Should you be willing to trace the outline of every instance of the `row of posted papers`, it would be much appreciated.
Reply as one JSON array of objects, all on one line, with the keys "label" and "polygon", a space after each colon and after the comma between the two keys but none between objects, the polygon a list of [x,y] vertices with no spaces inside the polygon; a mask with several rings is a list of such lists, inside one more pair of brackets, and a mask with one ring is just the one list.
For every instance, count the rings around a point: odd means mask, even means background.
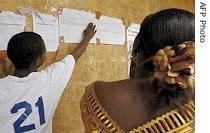
[{"label": "row of posted papers", "polygon": [[[83,31],[87,26],[89,22],[91,22],[96,25],[96,29],[97,31],[95,35],[90,42],[91,43],[96,44],[96,38],[99,39],[101,44],[124,45],[125,41],[125,26],[121,19],[114,18],[101,15],[99,19],[96,19],[95,14],[81,10],[79,10],[64,8],[61,15],[57,17],[47,14],[43,14],[39,13],[37,14],[33,14],[33,32],[40,34],[45,42],[46,47],[47,51],[56,51],[58,47],[59,43],[59,37],[63,37],[65,43],[80,43],[83,37]],[[26,24],[26,17],[23,15],[18,15],[13,12],[3,11],[0,14],[0,50],[6,50],[8,42],[11,37],[17,33],[24,31],[24,28]]]}]

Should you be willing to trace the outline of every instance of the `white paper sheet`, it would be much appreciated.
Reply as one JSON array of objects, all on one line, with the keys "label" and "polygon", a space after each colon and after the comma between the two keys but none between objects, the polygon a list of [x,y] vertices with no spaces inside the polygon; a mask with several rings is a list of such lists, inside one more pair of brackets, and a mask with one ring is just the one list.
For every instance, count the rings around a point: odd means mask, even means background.
[{"label": "white paper sheet", "polygon": [[58,25],[58,18],[55,17],[51,15],[45,14],[40,14],[39,13],[40,17],[33,15],[33,31],[41,35],[43,39],[45,42],[46,50],[49,51],[56,51],[58,47],[59,43]]},{"label": "white paper sheet", "polygon": [[127,44],[128,48],[127,46],[128,52],[128,76],[130,74],[130,70],[131,60],[130,59],[132,52],[133,45],[135,38],[139,32],[140,28],[140,25],[139,24],[131,23],[127,29]]},{"label": "white paper sheet", "polygon": [[16,34],[20,32],[24,31],[25,21],[25,16],[17,15],[13,12],[3,11],[0,14],[0,50],[6,50],[7,48],[8,43],[11,37]]},{"label": "white paper sheet", "polygon": [[[63,14],[59,16],[60,36],[64,36],[64,42],[67,43],[77,43],[81,42],[81,41],[83,37],[83,32],[86,28],[89,22],[93,22],[93,24],[97,25],[97,19],[95,19],[95,14],[89,12],[77,10],[64,8],[62,13]],[[96,43],[96,34],[90,41],[90,43]]]},{"label": "white paper sheet", "polygon": [[105,44],[122,45],[124,44],[125,40],[125,26],[123,24],[122,20],[120,19],[104,16],[103,17],[102,15],[98,21],[98,38],[99,38],[101,43]]}]

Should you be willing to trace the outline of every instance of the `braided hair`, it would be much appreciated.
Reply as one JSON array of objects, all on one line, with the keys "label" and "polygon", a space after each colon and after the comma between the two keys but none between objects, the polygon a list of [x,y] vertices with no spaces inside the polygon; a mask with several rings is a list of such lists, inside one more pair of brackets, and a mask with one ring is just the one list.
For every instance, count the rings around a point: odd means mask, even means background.
[{"label": "braided hair", "polygon": [[[146,70],[149,74],[153,74],[152,78],[153,86],[153,90],[156,95],[154,99],[154,104],[158,109],[162,106],[174,106],[179,107],[188,102],[188,100],[192,98],[192,89],[182,89],[187,86],[182,86],[177,82],[173,84],[165,81],[169,78],[166,78],[164,76],[160,76],[160,73],[157,73],[157,64],[152,60],[153,58],[159,50],[169,46],[171,48],[179,45],[186,41],[195,42],[195,14],[188,11],[181,9],[171,8],[169,9],[165,9],[160,11],[153,14],[148,15],[143,21],[141,25],[140,31],[137,36],[134,42],[133,50],[132,52],[138,54],[138,62],[144,62],[144,65],[141,64],[144,72],[136,67],[136,71],[135,75],[137,78],[144,74]],[[158,67],[162,67],[161,64],[165,62],[161,61]],[[168,65],[166,61],[166,68],[168,71]],[[169,80],[175,80],[174,78]],[[194,81],[192,84],[194,87]],[[185,83],[181,85],[186,85]],[[167,70],[163,70],[164,72]],[[161,77],[165,78],[160,78]]]},{"label": "braided hair", "polygon": [[12,62],[14,64],[15,68],[21,69],[25,69],[29,68],[32,62],[39,57],[41,57],[44,51],[45,51],[45,47],[44,42],[42,38],[39,34],[32,32],[22,32],[13,36],[9,41],[7,49],[7,54],[9,58]]}]

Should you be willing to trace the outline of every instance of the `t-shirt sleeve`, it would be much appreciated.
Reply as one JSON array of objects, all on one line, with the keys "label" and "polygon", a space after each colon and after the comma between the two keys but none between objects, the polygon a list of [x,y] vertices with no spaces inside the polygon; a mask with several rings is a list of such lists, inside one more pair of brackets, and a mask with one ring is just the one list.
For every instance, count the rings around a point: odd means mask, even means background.
[{"label": "t-shirt sleeve", "polygon": [[47,75],[44,77],[48,77],[48,79],[51,85],[51,90],[48,91],[53,91],[53,93],[60,95],[62,93],[68,82],[71,77],[75,64],[75,60],[73,56],[72,55],[68,55],[65,57],[60,61],[50,65],[51,66],[46,67],[42,72],[43,72]]}]

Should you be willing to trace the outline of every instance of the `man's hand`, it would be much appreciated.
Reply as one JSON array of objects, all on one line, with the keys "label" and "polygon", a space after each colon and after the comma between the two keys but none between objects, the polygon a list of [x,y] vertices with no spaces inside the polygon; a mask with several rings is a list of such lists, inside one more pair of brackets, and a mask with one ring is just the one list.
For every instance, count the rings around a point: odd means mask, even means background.
[{"label": "man's hand", "polygon": [[91,40],[92,38],[92,36],[93,38],[96,32],[95,28],[96,28],[95,24],[94,26],[93,23],[90,22],[87,26],[88,27],[84,30],[83,34],[84,32],[84,38]]},{"label": "man's hand", "polygon": [[90,40],[92,39],[96,32],[95,28],[96,26],[92,24],[94,23],[89,23],[83,33],[84,34],[84,38],[83,39],[80,43],[73,51],[71,55],[74,57],[76,63],[77,61],[82,55],[86,49],[88,45]]}]

